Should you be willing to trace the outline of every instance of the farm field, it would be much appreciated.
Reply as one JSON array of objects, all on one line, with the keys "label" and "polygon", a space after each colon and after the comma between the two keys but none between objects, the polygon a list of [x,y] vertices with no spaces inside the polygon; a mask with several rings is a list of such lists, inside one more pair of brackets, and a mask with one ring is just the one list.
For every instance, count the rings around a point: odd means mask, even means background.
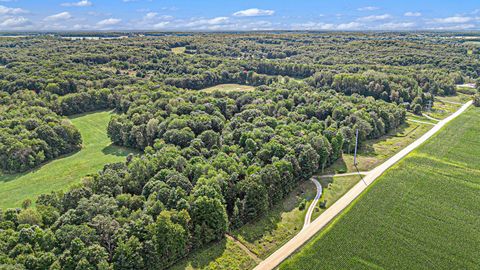
[{"label": "farm field", "polygon": [[83,145],[82,149],[74,154],[63,157],[50,162],[30,172],[0,176],[0,209],[16,207],[20,207],[21,203],[26,199],[34,200],[38,195],[48,193],[54,190],[64,190],[70,186],[80,182],[82,177],[102,169],[105,164],[115,162],[119,162],[124,160],[131,150],[121,147],[111,145],[110,139],[107,137],[106,128],[112,113],[104,111],[89,114],[85,114],[74,116],[69,118],[72,123],[78,128],[82,135]]},{"label": "farm field", "polygon": [[449,124],[440,132],[384,174],[338,218],[294,256],[282,264],[280,269],[317,269],[321,267],[325,269],[364,269],[368,268],[391,269],[472,269],[480,266],[480,257],[478,256],[480,216],[476,213],[480,212],[480,199],[478,192],[480,185],[480,160],[477,155],[480,150],[478,117],[480,108],[471,108]]},{"label": "farm field", "polygon": [[249,91],[253,91],[255,88],[251,86],[246,85],[234,84],[222,84],[203,89],[202,91],[208,93],[212,93],[217,91],[222,92],[232,92]]}]

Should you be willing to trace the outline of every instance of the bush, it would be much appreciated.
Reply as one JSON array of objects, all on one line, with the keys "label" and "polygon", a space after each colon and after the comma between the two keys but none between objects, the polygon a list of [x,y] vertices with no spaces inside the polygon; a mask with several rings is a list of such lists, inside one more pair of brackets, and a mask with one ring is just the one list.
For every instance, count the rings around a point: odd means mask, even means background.
[{"label": "bush", "polygon": [[327,200],[324,200],[324,201],[320,203],[320,208],[325,209],[326,208]]},{"label": "bush", "polygon": [[422,106],[418,104],[416,104],[413,108],[413,113],[417,115],[422,115]]},{"label": "bush", "polygon": [[306,207],[306,203],[307,203],[305,199],[304,199],[300,202],[299,206],[299,210],[301,210],[301,211],[305,209]]},{"label": "bush", "polygon": [[473,102],[474,106],[479,107],[480,107],[480,94],[476,94],[473,98]]}]

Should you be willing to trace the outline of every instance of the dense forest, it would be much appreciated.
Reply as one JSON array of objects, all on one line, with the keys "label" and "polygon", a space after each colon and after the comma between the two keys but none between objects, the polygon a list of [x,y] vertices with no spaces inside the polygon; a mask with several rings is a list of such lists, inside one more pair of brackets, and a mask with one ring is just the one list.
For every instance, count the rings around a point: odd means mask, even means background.
[{"label": "dense forest", "polygon": [[[65,116],[105,109],[116,110],[108,126],[108,135],[114,144],[142,150],[144,155],[128,157],[123,163],[107,164],[102,171],[84,178],[82,184],[65,191],[54,191],[39,197],[34,208],[27,200],[19,209],[5,209],[0,212],[0,264],[10,269],[165,269],[194,250],[224,237],[225,233],[259,217],[281,201],[300,182],[325,169],[343,154],[353,152],[355,131],[359,130],[360,143],[380,137],[404,123],[407,111],[419,114],[436,95],[455,95],[457,84],[478,81],[480,73],[480,51],[448,37],[452,34],[411,33],[287,33],[199,34],[148,37],[132,35],[129,39],[69,40],[50,35],[20,38],[0,38],[0,169],[5,173],[23,172],[81,148],[82,140],[79,131],[66,120]],[[255,91],[235,92],[204,92],[203,88],[227,83],[255,86]],[[185,53],[175,53],[170,49],[185,46]]]}]

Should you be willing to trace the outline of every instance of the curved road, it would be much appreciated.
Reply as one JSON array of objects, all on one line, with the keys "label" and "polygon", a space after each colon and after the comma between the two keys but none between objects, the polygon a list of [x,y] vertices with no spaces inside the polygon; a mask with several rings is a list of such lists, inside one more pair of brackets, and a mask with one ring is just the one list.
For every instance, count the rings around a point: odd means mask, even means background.
[{"label": "curved road", "polygon": [[302,229],[305,229],[311,222],[311,216],[314,210],[316,205],[322,194],[322,187],[321,185],[316,178],[311,178],[310,180],[315,184],[317,189],[317,193],[315,198],[309,207],[309,208],[306,214],[304,222],[304,225]]},{"label": "curved road", "polygon": [[304,244],[331,221],[352,202],[370,185],[389,168],[430,138],[449,122],[465,111],[473,102],[469,101],[453,114],[442,120],[421,137],[392,157],[371,171],[364,177],[364,181],[361,181],[357,184],[324,212],[308,226],[301,230],[296,236],[258,265],[254,270],[268,270],[273,269],[279,265],[284,260]]},{"label": "curved road", "polygon": [[[315,197],[308,210],[305,217],[303,229],[305,229],[311,222],[311,217],[316,206],[318,202],[322,195],[323,190],[321,185],[316,178],[317,177],[312,177],[310,180],[315,184],[317,191],[316,197]],[[321,175],[320,178],[324,178],[337,177],[355,175],[366,175],[370,172],[351,172],[353,173],[333,174]]]}]

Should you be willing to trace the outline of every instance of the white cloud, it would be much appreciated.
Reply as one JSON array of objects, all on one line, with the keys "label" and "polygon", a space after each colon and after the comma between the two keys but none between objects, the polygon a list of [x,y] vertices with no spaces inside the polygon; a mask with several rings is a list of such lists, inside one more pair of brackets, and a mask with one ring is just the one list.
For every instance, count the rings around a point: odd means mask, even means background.
[{"label": "white cloud", "polygon": [[75,30],[85,30],[92,29],[92,26],[88,25],[78,24],[74,24],[76,25],[73,25],[72,29]]},{"label": "white cloud", "polygon": [[152,26],[156,29],[164,29],[168,27],[169,25],[170,27],[170,22],[166,21],[157,23],[156,24]]},{"label": "white cloud", "polygon": [[44,18],[45,21],[58,21],[67,20],[72,18],[72,15],[68,12],[60,12],[62,13],[55,14]]},{"label": "white cloud", "polygon": [[371,6],[365,6],[367,7],[363,7],[356,9],[359,11],[372,11],[381,9],[379,7]]},{"label": "white cloud", "polygon": [[207,24],[215,25],[224,23],[228,21],[230,19],[227,17],[218,17],[211,19],[207,20]]},{"label": "white cloud", "polygon": [[471,21],[475,18],[460,16],[451,16],[453,17],[440,18],[434,19],[433,22],[438,23],[447,23],[445,24],[454,23],[466,23]]},{"label": "white cloud", "polygon": [[275,11],[273,10],[263,10],[256,8],[252,8],[250,9],[249,9],[238,11],[234,13],[233,12],[233,16],[240,17],[246,17],[265,16],[270,16],[274,15]]},{"label": "white cloud", "polygon": [[148,13],[144,16],[145,21],[146,20],[150,20],[153,19],[157,17],[158,13],[154,12],[150,12]]},{"label": "white cloud", "polygon": [[367,22],[371,22],[384,20],[392,18],[393,17],[389,14],[385,14],[381,15],[374,15],[358,18],[357,21]]},{"label": "white cloud", "polygon": [[352,22],[348,23],[344,23],[340,24],[335,28],[338,30],[359,30],[363,25],[357,22]]},{"label": "white cloud", "polygon": [[330,31],[339,30],[343,31],[350,30],[358,30],[363,29],[364,25],[358,22],[341,23],[341,24],[326,23],[318,22],[320,23],[314,22],[306,22],[308,23],[294,24],[292,25],[292,29],[295,30],[323,30]]},{"label": "white cloud", "polygon": [[404,15],[404,16],[409,17],[418,17],[422,16],[422,13],[418,12],[406,12]]},{"label": "white cloud", "polygon": [[70,2],[62,3],[61,6],[72,7],[83,7],[92,6],[92,2],[87,0],[81,0],[83,1],[75,2]]},{"label": "white cloud", "polygon": [[108,19],[102,20],[98,22],[97,23],[96,25],[100,27],[102,27],[113,26],[118,24],[123,20],[114,18],[110,18]]},{"label": "white cloud", "polygon": [[428,28],[428,30],[466,30],[471,29],[477,27],[473,24],[457,24],[459,25],[454,25],[444,26]]},{"label": "white cloud", "polygon": [[194,20],[189,22],[184,25],[185,26],[189,28],[202,28],[203,26],[214,25],[218,25],[226,23],[230,20],[229,19],[228,17],[215,17],[217,18],[207,19],[202,19]]},{"label": "white cloud", "polygon": [[28,18],[20,17],[10,17],[8,18],[7,18],[3,21],[0,22],[0,27],[5,28],[14,28],[23,27],[31,24],[30,20],[26,19]]},{"label": "white cloud", "polygon": [[14,15],[18,14],[27,13],[27,11],[23,9],[19,8],[11,8],[1,5],[0,6],[0,15]]},{"label": "white cloud", "polygon": [[394,22],[390,22],[392,23],[387,23],[379,25],[377,28],[380,30],[408,30],[413,28],[417,25],[413,22],[400,22],[398,23]]}]

